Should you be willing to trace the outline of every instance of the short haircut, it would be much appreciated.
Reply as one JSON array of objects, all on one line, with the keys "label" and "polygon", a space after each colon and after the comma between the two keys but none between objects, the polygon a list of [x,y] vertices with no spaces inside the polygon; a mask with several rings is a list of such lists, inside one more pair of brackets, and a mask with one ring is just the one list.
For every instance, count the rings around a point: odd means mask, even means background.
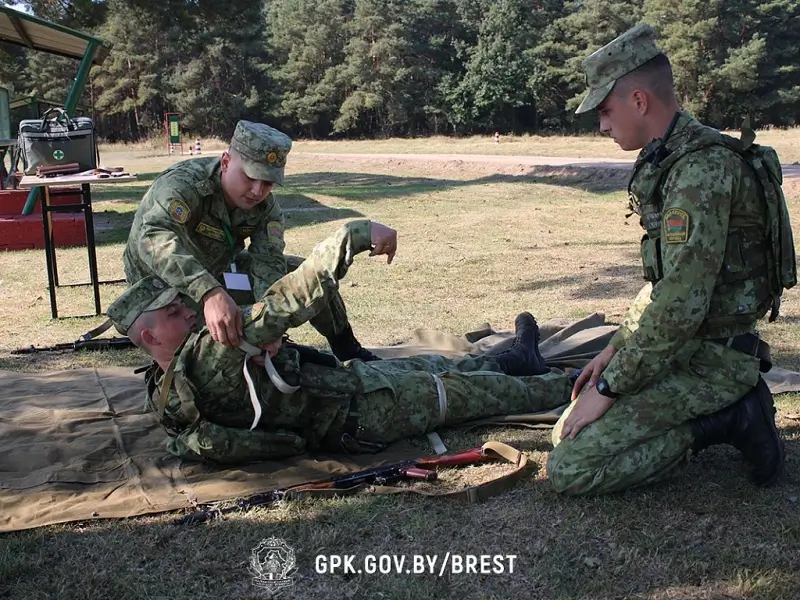
[{"label": "short haircut", "polygon": [[147,350],[146,345],[142,336],[144,329],[149,329],[153,327],[155,322],[155,311],[149,311],[147,312],[143,312],[134,322],[128,330],[128,336],[134,345],[140,348]]},{"label": "short haircut", "polygon": [[619,79],[614,87],[614,93],[625,95],[636,89],[641,89],[649,92],[662,103],[667,104],[675,100],[674,81],[672,68],[668,57],[662,52]]}]

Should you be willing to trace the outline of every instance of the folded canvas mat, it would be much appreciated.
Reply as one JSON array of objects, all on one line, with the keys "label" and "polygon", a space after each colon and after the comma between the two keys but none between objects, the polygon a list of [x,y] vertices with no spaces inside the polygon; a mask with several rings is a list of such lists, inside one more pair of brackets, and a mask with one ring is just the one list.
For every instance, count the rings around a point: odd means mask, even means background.
[{"label": "folded canvas mat", "polygon": [[[237,467],[221,467],[180,461],[165,451],[165,432],[150,413],[143,413],[144,391],[142,376],[133,375],[131,368],[104,368],[33,374],[0,371],[0,531],[12,531],[59,523],[96,518],[119,518],[161,512],[286,487],[376,465],[419,457],[419,448],[402,441],[376,456],[304,456]],[[551,366],[567,370],[582,367],[607,344],[616,327],[606,325],[602,313],[575,322],[553,321],[543,324],[541,350]],[[435,331],[418,331],[408,344],[373,350],[384,358],[434,352],[455,357],[467,353],[496,353],[508,346],[513,336],[510,332],[495,333],[487,326],[462,338]],[[800,374],[774,368],[767,380],[774,392],[800,391]],[[561,410],[537,414],[486,420],[550,427]]]}]

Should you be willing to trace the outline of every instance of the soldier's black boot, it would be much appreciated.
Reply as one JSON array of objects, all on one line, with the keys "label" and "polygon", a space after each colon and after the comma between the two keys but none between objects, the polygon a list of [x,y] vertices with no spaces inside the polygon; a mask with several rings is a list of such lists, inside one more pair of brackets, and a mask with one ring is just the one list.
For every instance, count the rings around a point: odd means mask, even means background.
[{"label": "soldier's black boot", "polygon": [[327,339],[332,352],[341,362],[354,359],[359,359],[365,362],[381,360],[380,358],[367,350],[358,342],[351,327],[348,324],[347,328],[338,334]]},{"label": "soldier's black boot", "polygon": [[515,330],[516,336],[513,344],[510,349],[493,357],[499,364],[504,373],[515,376],[530,376],[550,372],[538,348],[540,334],[538,326],[534,318],[530,313],[525,312],[518,315],[515,320]]},{"label": "soldier's black boot", "polygon": [[691,423],[695,441],[692,448],[696,453],[712,445],[721,444],[731,444],[742,452],[746,460],[753,466],[752,479],[756,485],[765,486],[774,484],[780,477],[784,468],[785,452],[775,424],[775,409],[772,395],[765,381],[761,378],[757,385],[735,403],[715,413],[694,419]]}]

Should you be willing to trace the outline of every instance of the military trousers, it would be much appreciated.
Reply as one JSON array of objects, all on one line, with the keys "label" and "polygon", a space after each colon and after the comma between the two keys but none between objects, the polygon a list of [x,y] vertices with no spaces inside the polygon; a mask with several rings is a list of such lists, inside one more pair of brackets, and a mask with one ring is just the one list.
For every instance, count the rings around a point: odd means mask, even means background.
[{"label": "military trousers", "polygon": [[559,407],[568,402],[571,385],[565,374],[555,373],[526,377],[512,377],[501,372],[498,364],[490,357],[465,357],[454,361],[437,355],[422,355],[404,359],[396,359],[365,363],[356,360],[348,366],[360,375],[364,391],[358,405],[359,437],[369,441],[390,442],[427,433],[441,427],[456,425],[472,420],[500,415],[529,413]]},{"label": "military trousers", "polygon": [[[348,318],[344,302],[338,290],[331,294],[329,303],[314,317],[309,322],[315,330],[328,340],[347,329],[349,326]],[[289,272],[296,270],[305,259],[297,256],[287,255],[287,268]]]},{"label": "military trousers", "polygon": [[714,413],[734,403],[746,394],[758,381],[758,360],[726,347],[706,341],[692,340],[663,376],[633,394],[620,396],[601,418],[581,430],[575,438],[560,439],[562,427],[572,408],[568,407],[553,430],[553,449],[548,459],[547,469],[550,480],[556,491],[569,495],[600,494],[615,492],[665,479],[679,473],[688,461],[694,438],[690,421],[697,417]]},{"label": "military trousers", "polygon": [[[313,318],[309,321],[313,328],[328,340],[345,330],[349,327],[347,312],[341,295],[337,291],[331,295],[329,303]],[[244,292],[232,291],[229,292],[236,303],[240,305],[252,304],[258,301],[251,292]],[[250,271],[249,267],[250,261],[247,250],[245,250],[236,255],[237,269],[249,275]],[[301,257],[286,254],[287,272],[295,271],[305,259]],[[250,275],[251,286],[253,281]]]}]

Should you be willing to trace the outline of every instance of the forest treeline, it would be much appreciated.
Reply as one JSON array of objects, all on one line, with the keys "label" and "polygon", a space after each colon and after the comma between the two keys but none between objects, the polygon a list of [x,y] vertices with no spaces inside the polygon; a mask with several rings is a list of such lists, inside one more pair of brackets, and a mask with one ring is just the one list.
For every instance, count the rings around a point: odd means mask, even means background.
[{"label": "forest treeline", "polygon": [[[583,0],[141,0],[0,0],[5,5],[25,5],[34,15],[95,35],[114,46],[104,65],[94,67],[81,102],[95,118],[99,134],[110,140],[137,140],[163,130],[164,111],[182,112],[184,128],[195,135],[228,137],[238,118],[267,122],[297,136],[319,139],[443,134],[576,132],[596,128],[596,117],[572,114],[586,88],[580,60],[640,20],[650,22],[660,34],[659,42],[672,59],[680,102],[701,119],[718,127],[735,127],[748,115],[757,127],[797,125],[800,120],[800,26],[800,0]],[[0,82],[16,97],[30,94],[63,101],[79,63],[3,43],[0,47]]]}]

